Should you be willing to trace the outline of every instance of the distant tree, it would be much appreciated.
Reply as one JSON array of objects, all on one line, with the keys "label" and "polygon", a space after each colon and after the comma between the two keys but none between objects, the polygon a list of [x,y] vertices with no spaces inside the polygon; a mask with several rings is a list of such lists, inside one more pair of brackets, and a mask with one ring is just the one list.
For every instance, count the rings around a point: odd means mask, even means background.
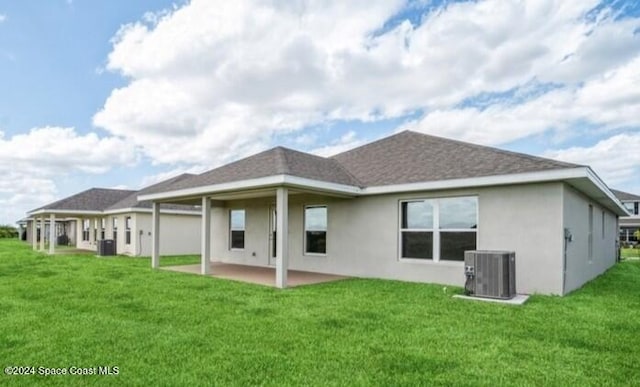
[{"label": "distant tree", "polygon": [[18,236],[18,231],[15,227],[8,225],[0,225],[0,238],[17,238]]}]

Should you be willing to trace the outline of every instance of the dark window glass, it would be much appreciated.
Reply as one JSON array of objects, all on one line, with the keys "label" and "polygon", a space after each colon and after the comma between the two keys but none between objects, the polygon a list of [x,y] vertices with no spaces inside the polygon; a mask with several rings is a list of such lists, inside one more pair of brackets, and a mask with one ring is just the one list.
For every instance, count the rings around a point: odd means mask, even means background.
[{"label": "dark window glass", "polygon": [[306,245],[305,252],[307,253],[326,254],[327,220],[327,206],[310,206],[305,208],[305,233]]},{"label": "dark window glass", "polygon": [[231,233],[231,248],[234,249],[244,249],[245,233],[244,231],[236,230],[232,230]]},{"label": "dark window glass", "polygon": [[245,209],[238,209],[236,210],[230,210],[230,249],[244,249],[245,245]]},{"label": "dark window glass", "polygon": [[131,217],[126,217],[125,220],[125,244],[129,245],[130,243],[131,245]]},{"label": "dark window glass", "polygon": [[306,231],[306,238],[307,242],[306,247],[306,252],[311,253],[326,254],[326,231]]},{"label": "dark window glass", "polygon": [[442,231],[440,234],[440,259],[443,260],[464,261],[464,251],[469,250],[476,250],[476,232],[448,232]]},{"label": "dark window glass", "polygon": [[402,234],[402,258],[428,259],[433,259],[433,232],[416,232],[404,231]]}]

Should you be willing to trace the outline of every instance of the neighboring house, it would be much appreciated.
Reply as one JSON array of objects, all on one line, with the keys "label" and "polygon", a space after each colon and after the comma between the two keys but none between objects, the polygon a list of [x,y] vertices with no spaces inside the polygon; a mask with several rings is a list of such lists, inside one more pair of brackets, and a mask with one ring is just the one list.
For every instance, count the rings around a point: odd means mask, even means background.
[{"label": "neighboring house", "polygon": [[640,242],[635,233],[640,230],[640,196],[633,194],[617,190],[611,190],[623,204],[629,213],[629,216],[622,216],[619,221],[620,227],[620,242],[628,244],[636,244]]},{"label": "neighboring house", "polygon": [[508,250],[516,252],[516,280],[518,293],[565,294],[600,274],[616,262],[617,218],[626,213],[621,203],[589,167],[572,164],[406,131],[328,158],[278,147],[177,182],[156,193],[139,195],[139,200],[153,201],[153,234],[152,267],[158,267],[162,244],[162,225],[158,222],[161,203],[202,205],[202,274],[210,274],[211,260],[257,266],[275,266],[275,282],[277,287],[287,287],[287,269],[363,277],[370,277],[458,285],[464,284],[463,256],[465,250]]},{"label": "neighboring house", "polygon": [[[55,246],[64,245],[74,246],[79,249],[96,250],[99,241],[105,239],[115,239],[117,253],[135,256],[150,256],[151,203],[137,200],[138,194],[149,194],[193,175],[184,174],[145,188],[139,191],[93,188],[29,212],[27,220],[27,241],[31,243],[34,249],[45,250],[45,244],[54,239],[55,243],[49,243],[49,253],[55,253]],[[162,248],[169,254],[177,255],[198,253],[200,244],[200,208],[188,205],[163,205],[161,211],[161,222],[164,227]],[[51,230],[50,224],[56,225]]]}]

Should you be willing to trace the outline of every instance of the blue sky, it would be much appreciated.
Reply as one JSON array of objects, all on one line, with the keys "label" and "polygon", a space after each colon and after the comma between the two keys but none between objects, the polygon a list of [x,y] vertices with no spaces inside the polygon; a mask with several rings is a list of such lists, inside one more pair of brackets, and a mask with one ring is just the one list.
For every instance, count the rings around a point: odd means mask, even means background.
[{"label": "blue sky", "polygon": [[32,208],[91,187],[137,188],[185,171],[199,172],[278,144],[326,156],[405,129],[590,165],[611,187],[640,193],[640,27],[640,7],[635,1],[457,1],[399,0],[308,3],[303,1],[269,3],[247,0],[224,3],[205,1],[14,1],[0,0],[0,162],[4,178],[0,185],[0,223],[13,223]]}]

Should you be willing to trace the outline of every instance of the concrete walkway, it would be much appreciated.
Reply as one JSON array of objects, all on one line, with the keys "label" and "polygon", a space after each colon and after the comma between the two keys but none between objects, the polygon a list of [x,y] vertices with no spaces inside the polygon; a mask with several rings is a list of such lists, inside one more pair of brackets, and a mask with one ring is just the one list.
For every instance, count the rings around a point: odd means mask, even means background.
[{"label": "concrete walkway", "polygon": [[[271,267],[262,267],[223,263],[214,261],[211,265],[211,277],[221,278],[250,283],[275,287],[275,268]],[[288,286],[291,287],[328,282],[349,278],[347,277],[328,274],[316,273],[293,270],[288,270]],[[200,275],[200,264],[193,265],[166,266],[160,268],[165,270],[195,274]]]}]

